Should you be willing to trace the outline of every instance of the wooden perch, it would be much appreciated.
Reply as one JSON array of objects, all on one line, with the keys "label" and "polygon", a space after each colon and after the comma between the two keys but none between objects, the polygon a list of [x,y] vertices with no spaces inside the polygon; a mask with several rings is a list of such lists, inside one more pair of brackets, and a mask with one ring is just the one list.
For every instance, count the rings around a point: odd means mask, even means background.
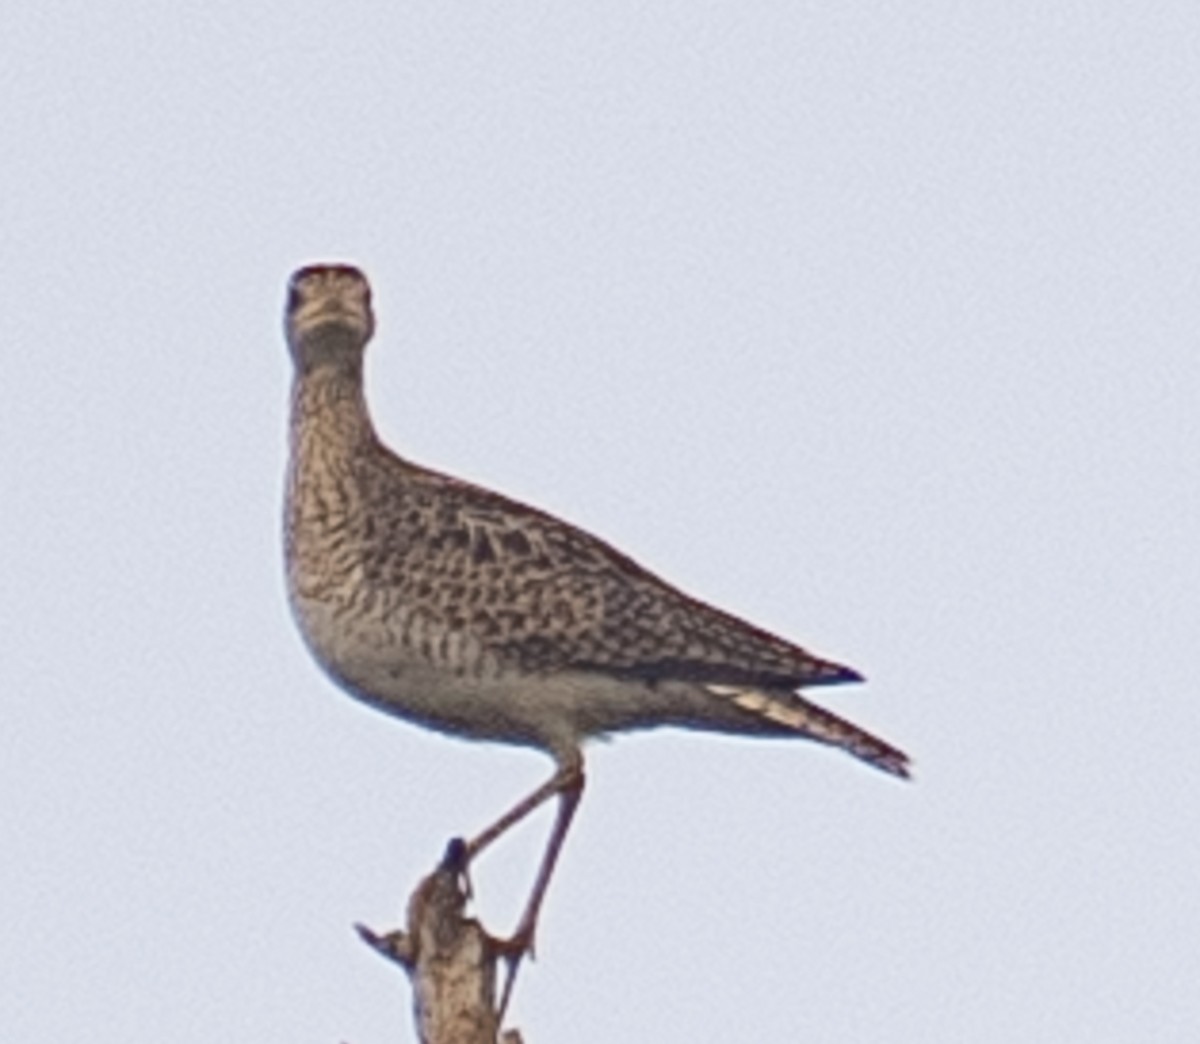
[{"label": "wooden perch", "polygon": [[[466,876],[467,848],[461,839],[451,841],[439,866],[418,884],[407,905],[407,932],[396,931],[380,936],[360,924],[356,928],[361,937],[374,949],[404,969],[413,988],[414,1017],[420,1044],[496,1044],[502,1012],[497,1010],[496,969],[502,946],[474,919],[463,916],[470,892]],[[508,1029],[500,1039],[500,1044],[522,1044],[519,1032]]]}]

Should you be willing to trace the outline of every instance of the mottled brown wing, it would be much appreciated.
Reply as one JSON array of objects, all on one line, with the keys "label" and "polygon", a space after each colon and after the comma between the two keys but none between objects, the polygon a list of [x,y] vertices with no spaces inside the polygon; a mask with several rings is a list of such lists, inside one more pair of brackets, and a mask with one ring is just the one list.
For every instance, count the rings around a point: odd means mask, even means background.
[{"label": "mottled brown wing", "polygon": [[580,668],[651,679],[683,679],[709,683],[790,688],[862,680],[854,670],[813,656],[801,648],[678,591],[606,543],[543,512],[478,487],[396,461],[408,471],[405,510],[389,512],[388,561],[378,564],[390,573],[389,583],[404,586],[424,604],[444,605],[447,625],[464,626],[494,654],[528,672]]}]

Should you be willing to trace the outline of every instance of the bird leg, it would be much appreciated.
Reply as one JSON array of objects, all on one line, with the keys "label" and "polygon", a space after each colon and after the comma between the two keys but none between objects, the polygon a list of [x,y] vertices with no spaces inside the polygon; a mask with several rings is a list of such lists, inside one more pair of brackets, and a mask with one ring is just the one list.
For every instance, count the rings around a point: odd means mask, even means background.
[{"label": "bird leg", "polygon": [[562,793],[578,776],[578,787],[582,788],[582,765],[560,766],[551,779],[519,802],[469,842],[466,847],[466,862],[470,862],[502,835],[552,798]]},{"label": "bird leg", "polygon": [[502,1020],[510,997],[520,963],[526,953],[533,953],[538,916],[556,864],[583,792],[584,778],[582,761],[577,758],[561,764],[550,780],[516,805],[466,845],[467,862],[477,856],[492,842],[551,798],[557,796],[559,800],[555,822],[547,843],[529,900],[513,935],[502,942],[500,948],[507,964],[508,971],[498,1011]]}]

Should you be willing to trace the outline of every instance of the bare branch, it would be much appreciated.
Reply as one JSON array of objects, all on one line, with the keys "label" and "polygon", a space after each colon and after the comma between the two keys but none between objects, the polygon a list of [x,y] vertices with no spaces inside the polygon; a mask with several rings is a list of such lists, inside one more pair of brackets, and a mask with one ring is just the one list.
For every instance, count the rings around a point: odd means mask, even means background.
[{"label": "bare branch", "polygon": [[[457,838],[449,844],[440,865],[417,886],[408,903],[406,932],[396,931],[381,936],[359,924],[358,934],[375,950],[404,969],[413,987],[414,1017],[420,1044],[496,1044],[500,1017],[496,1003],[496,966],[502,948],[475,919],[463,916],[470,892],[466,876],[467,847]],[[520,1033],[509,1029],[500,1039],[502,1044],[520,1044]]]}]

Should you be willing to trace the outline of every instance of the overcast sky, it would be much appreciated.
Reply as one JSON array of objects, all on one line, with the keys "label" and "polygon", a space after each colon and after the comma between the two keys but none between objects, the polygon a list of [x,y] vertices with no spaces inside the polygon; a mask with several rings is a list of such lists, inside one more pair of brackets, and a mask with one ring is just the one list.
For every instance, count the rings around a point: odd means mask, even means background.
[{"label": "overcast sky", "polygon": [[[279,328],[287,275],[311,260],[352,260],[372,277],[380,322],[367,373],[377,427],[401,453],[547,508],[602,535],[689,591],[865,672],[869,684],[829,694],[830,705],[910,752],[917,780],[908,786],[815,745],[656,733],[591,748],[589,788],[544,913],[538,961],[523,970],[511,1014],[531,1044],[655,1041],[1185,1042],[1200,1039],[1200,691],[1200,8],[1194,3],[775,3],[111,2],[9,4],[0,45],[0,280],[5,314],[0,449],[4,728],[0,732],[0,1038],[6,1041],[380,1043],[412,1040],[407,984],[352,935],[355,920],[386,931],[449,837],[475,831],[550,772],[534,753],[461,743],[388,719],[340,694],[308,660],[284,605],[279,527],[289,367]],[[477,868],[478,913],[497,934],[513,927],[548,823],[542,817]]]}]

